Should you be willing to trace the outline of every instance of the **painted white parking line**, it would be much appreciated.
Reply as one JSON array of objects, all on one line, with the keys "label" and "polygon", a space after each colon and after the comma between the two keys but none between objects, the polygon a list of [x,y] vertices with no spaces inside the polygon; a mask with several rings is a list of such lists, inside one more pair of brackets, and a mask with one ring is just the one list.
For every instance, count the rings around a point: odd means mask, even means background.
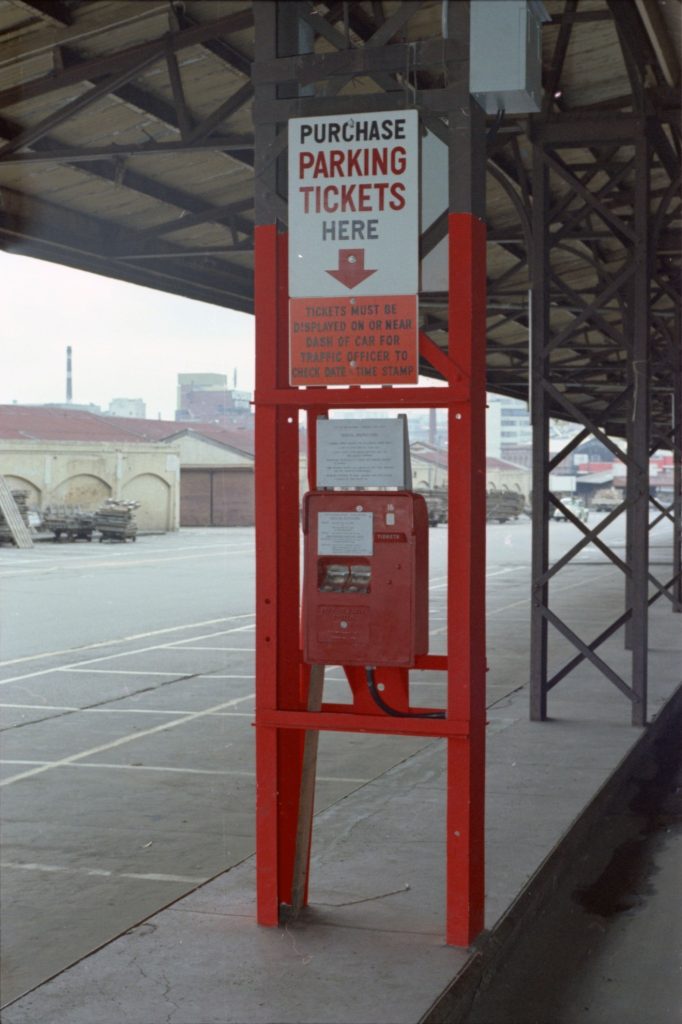
[{"label": "painted white parking line", "polygon": [[175,673],[169,670],[165,672],[146,670],[140,670],[136,671],[132,670],[98,669],[87,668],[81,669],[66,666],[57,668],[53,671],[65,673],[100,674],[127,675],[140,676],[169,677],[171,682]]},{"label": "painted white parking line", "polygon": [[168,645],[165,649],[179,653],[186,651],[220,651],[225,652],[246,651],[251,653],[255,651],[255,648],[239,648],[220,646],[184,646]]},{"label": "painted white parking line", "polygon": [[[0,680],[1,685],[49,674],[69,668],[94,664],[101,662],[148,652],[169,649],[175,649],[166,644],[157,644],[135,649],[78,661],[71,664],[44,669]],[[196,640],[209,639],[215,634],[204,634],[192,639]],[[240,633],[244,627],[236,627],[226,633]],[[241,648],[233,648],[237,651],[248,650]],[[245,616],[234,616],[240,618]]]},{"label": "painted white parking line", "polygon": [[198,674],[195,678],[202,679],[233,680],[255,680],[255,674],[220,674],[208,673],[206,674]]},{"label": "painted white parking line", "polygon": [[[99,561],[84,561],[80,564],[64,562],[56,565],[24,569],[14,569],[0,572],[0,578],[34,575],[50,572],[62,572],[70,570],[79,571],[97,568],[126,568],[145,566],[154,566],[164,563],[188,560],[194,561],[207,558],[216,559],[215,552],[200,554],[177,555],[159,558],[149,557],[135,559],[131,558],[114,561],[110,559]],[[247,547],[224,552],[225,555],[239,553],[245,553],[253,550]]]},{"label": "painted white parking line", "polygon": [[255,694],[250,694],[214,706],[204,710],[190,713],[172,721],[130,734],[88,750],[80,752],[47,765],[37,766],[19,774],[0,781],[0,788],[59,767],[77,762],[107,750],[113,749],[142,738],[161,732],[169,730],[210,715],[216,712],[255,698]]},{"label": "painted white parking line", "polygon": [[[486,573],[486,579],[487,579],[520,571],[529,571],[529,566],[515,566],[493,571],[495,572]],[[447,589],[448,583],[445,577],[445,582],[435,585],[429,587],[430,590],[440,590]]]},{"label": "painted white parking line", "polygon": [[[527,597],[496,608],[487,610],[486,615],[486,619],[519,606],[530,604],[531,598]],[[561,593],[578,587],[582,587],[589,581],[603,578],[601,574],[592,574],[574,583],[561,587],[554,588],[554,593]],[[441,628],[429,631],[429,636],[435,636],[447,632],[447,627],[441,627]]]},{"label": "painted white parking line", "polygon": [[[182,767],[91,762],[87,763],[81,762],[67,765],[63,765],[59,762],[23,760],[8,760],[0,760],[0,764],[13,765],[33,765],[49,767],[60,767],[80,769],[96,769],[119,770],[138,772],[145,771],[163,773],[237,777],[255,779],[256,775],[255,771],[208,769],[197,769]],[[374,780],[368,778],[316,776],[316,782],[352,784],[366,784]]]},{"label": "painted white parking line", "polygon": [[[255,653],[256,649],[255,647],[224,647],[219,650],[235,653]],[[169,646],[168,650],[182,650],[182,648],[170,648]],[[205,649],[207,648],[196,648],[199,650]],[[191,649],[189,648],[183,648],[186,649]]]},{"label": "painted white parking line", "polygon": [[[184,545],[150,549],[146,554],[151,555],[168,552],[208,550],[217,551],[226,551],[230,553],[253,550],[253,544],[244,548],[244,541],[232,542],[239,546],[231,546],[227,542],[223,544],[215,543],[200,545]],[[56,563],[58,568],[81,561],[85,567],[93,563],[86,556],[78,554],[68,549],[62,549],[65,559]],[[36,557],[21,559],[20,565],[33,564],[45,565],[50,563],[56,557],[52,551],[43,551],[43,557]],[[127,554],[132,554],[132,548],[125,548],[120,551],[112,551],[106,556],[111,559],[124,559]],[[97,558],[100,554],[99,550],[94,554],[95,549],[90,549],[93,553],[93,557]]]},{"label": "painted white parking line", "polygon": [[[87,707],[52,705],[36,705],[8,703],[1,703],[0,708],[41,711],[54,711],[74,713],[103,714],[134,714],[169,715],[173,716],[190,714],[192,709],[160,709],[138,708],[94,707]],[[253,712],[220,711],[214,713],[214,717],[240,717],[253,718]]]},{"label": "painted white parking line", "polygon": [[88,762],[80,762],[64,765],[57,762],[38,760],[2,759],[0,764],[13,765],[29,765],[51,767],[62,767],[66,769],[100,769],[134,771],[150,771],[164,773],[245,777],[251,778],[256,776],[254,772],[235,770],[202,769],[168,766],[158,766],[135,764]]},{"label": "painted white parking line", "polygon": [[117,872],[101,869],[90,869],[85,867],[75,869],[64,866],[33,863],[0,862],[0,869],[19,870],[47,873],[63,873],[79,875],[84,875],[88,877],[123,878],[145,881],[173,882],[178,883],[201,884],[207,881],[207,877],[199,877],[152,873]]},{"label": "painted white parking line", "polygon": [[254,617],[255,612],[247,613],[164,628],[128,636],[112,640],[95,642],[75,648],[64,649],[7,660],[0,662],[0,668],[10,665],[52,657],[56,657],[66,654],[74,654],[78,652],[116,645],[171,633],[186,629],[203,628],[207,626]]},{"label": "painted white parking line", "polygon": [[[67,666],[63,666],[52,671],[68,674],[79,674],[90,675],[95,674],[133,676],[156,676],[171,677],[168,683],[187,681],[187,676],[173,678],[175,674],[170,670],[163,672],[136,670],[128,670],[93,668],[78,668]],[[193,678],[228,679],[255,679],[254,674],[221,674],[208,673],[193,675]]]},{"label": "painted white parking line", "polygon": [[[241,632],[253,632],[255,629],[255,623],[250,623],[243,626],[229,629],[224,629],[199,637],[189,637],[183,640],[170,641],[166,646],[169,648],[173,648],[192,643],[200,639],[213,639],[218,637]],[[250,617],[254,617],[256,613],[250,613]]]}]

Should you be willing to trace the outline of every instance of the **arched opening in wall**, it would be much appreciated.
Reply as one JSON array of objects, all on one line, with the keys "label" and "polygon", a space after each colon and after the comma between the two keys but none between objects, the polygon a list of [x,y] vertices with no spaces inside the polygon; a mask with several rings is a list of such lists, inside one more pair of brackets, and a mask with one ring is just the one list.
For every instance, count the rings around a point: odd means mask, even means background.
[{"label": "arched opening in wall", "polygon": [[41,489],[28,479],[24,477],[11,474],[5,474],[5,479],[10,491],[23,491],[27,492],[27,506],[33,511],[38,511],[41,506]]},{"label": "arched opening in wall", "polygon": [[144,473],[135,477],[126,483],[122,490],[122,498],[126,501],[134,501],[139,503],[139,507],[135,513],[138,529],[143,530],[166,531],[170,524],[170,510],[171,490],[169,484],[160,477],[152,473]]},{"label": "arched opening in wall", "polygon": [[77,506],[85,510],[94,510],[112,495],[112,488],[107,482],[94,475],[80,473],[63,480],[52,492],[53,501],[63,504]]}]

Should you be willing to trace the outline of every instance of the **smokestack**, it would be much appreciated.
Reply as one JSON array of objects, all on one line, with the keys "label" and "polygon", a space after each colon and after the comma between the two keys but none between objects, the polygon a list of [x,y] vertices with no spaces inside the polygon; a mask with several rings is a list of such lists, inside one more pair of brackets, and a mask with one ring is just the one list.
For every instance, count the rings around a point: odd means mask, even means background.
[{"label": "smokestack", "polygon": [[66,353],[66,402],[71,404],[72,400],[72,346],[67,346]]},{"label": "smokestack", "polygon": [[233,375],[233,389],[236,390],[237,388],[237,368],[234,368]]},{"label": "smokestack", "polygon": [[437,438],[437,411],[434,407],[429,410],[429,443],[435,446]]}]

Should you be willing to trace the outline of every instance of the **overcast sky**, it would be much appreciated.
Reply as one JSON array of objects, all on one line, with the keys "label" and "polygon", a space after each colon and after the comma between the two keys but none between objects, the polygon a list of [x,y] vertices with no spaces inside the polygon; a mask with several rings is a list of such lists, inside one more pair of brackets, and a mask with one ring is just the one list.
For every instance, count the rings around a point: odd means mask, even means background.
[{"label": "overcast sky", "polygon": [[112,397],[142,398],[146,404],[148,417],[174,418],[177,373],[211,372],[228,374],[231,387],[233,370],[237,368],[239,390],[252,390],[254,381],[254,317],[240,313],[34,259],[0,253],[0,403],[30,404],[65,401],[66,345],[73,347],[73,402],[80,404],[94,403],[106,410]]}]

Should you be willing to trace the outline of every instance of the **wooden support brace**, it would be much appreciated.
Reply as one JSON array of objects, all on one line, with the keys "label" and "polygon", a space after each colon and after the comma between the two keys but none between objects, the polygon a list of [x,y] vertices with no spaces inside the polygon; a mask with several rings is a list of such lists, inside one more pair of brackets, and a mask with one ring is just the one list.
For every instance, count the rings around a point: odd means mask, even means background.
[{"label": "wooden support brace", "polygon": [[[291,904],[293,917],[298,916],[306,901],[306,896],[313,817],[319,730],[307,730],[305,734],[294,861]],[[321,710],[325,670],[325,665],[312,665],[310,673],[307,710],[317,712]]]}]

